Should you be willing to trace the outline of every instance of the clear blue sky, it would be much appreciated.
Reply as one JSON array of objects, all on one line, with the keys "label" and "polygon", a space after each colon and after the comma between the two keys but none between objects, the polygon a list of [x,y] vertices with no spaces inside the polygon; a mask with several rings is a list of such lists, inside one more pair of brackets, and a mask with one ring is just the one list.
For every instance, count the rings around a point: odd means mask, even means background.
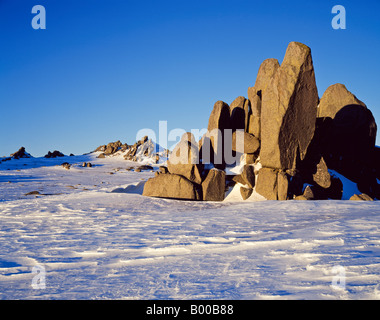
[{"label": "clear blue sky", "polygon": [[[342,83],[369,107],[380,125],[380,1],[311,1],[199,0],[151,1],[107,0],[0,0],[0,109],[0,156],[6,156],[24,146],[33,156],[41,156],[56,149],[66,153],[81,154],[92,150],[99,145],[118,140],[131,144],[135,142],[137,131],[143,128],[158,129],[158,120],[168,120],[168,129],[181,128],[187,130],[206,127],[214,103],[219,99],[230,103],[239,95],[247,96],[247,88],[254,84],[259,66],[264,59],[277,58],[281,63],[289,41],[300,41],[311,47],[320,97],[328,86],[335,83]],[[344,5],[347,12],[347,30],[335,30],[331,27],[332,7],[338,4]],[[32,7],[38,4],[46,7],[46,30],[35,30],[31,27]]]}]

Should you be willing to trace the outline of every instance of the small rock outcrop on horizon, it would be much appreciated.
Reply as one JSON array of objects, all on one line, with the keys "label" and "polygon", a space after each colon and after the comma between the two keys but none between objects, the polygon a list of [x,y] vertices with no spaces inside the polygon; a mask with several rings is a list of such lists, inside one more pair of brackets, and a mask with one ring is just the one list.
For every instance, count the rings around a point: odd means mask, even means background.
[{"label": "small rock outcrop on horizon", "polygon": [[102,155],[110,155],[115,153],[120,150],[123,151],[125,151],[129,146],[125,143],[126,144],[122,144],[118,139],[118,141],[109,143],[106,145],[99,146],[94,152],[99,152],[97,151],[103,152]]},{"label": "small rock outcrop on horizon", "polygon": [[32,158],[32,156],[28,153],[26,152],[25,147],[21,147],[18,151],[10,155],[10,157],[15,159],[26,158]]},{"label": "small rock outcrop on horizon", "polygon": [[48,153],[43,157],[47,158],[51,158],[64,157],[65,155],[59,151],[56,150],[52,152],[48,151]]},{"label": "small rock outcrop on horizon", "polygon": [[109,143],[106,145],[101,145],[92,152],[100,152],[100,154],[96,157],[100,158],[104,158],[118,156],[122,156],[125,160],[132,161],[136,162],[146,160],[147,158],[151,159],[151,163],[157,163],[166,161],[170,153],[169,151],[161,147],[146,136],[144,137],[132,145],[124,144],[119,141]]},{"label": "small rock outcrop on horizon", "polygon": [[346,199],[363,200],[380,199],[380,148],[375,145],[377,127],[374,117],[366,105],[353,94],[342,84],[335,84],[329,87],[320,100],[317,89],[311,49],[305,45],[297,42],[291,42],[286,51],[285,56],[281,64],[275,59],[267,59],[260,66],[254,86],[248,88],[248,99],[239,95],[230,105],[222,101],[217,101],[212,109],[208,124],[208,129],[198,143],[192,133],[185,133],[169,158],[166,169],[159,172],[145,184],[143,195],[147,196],[190,200],[223,201],[231,188],[236,189],[242,200],[247,200],[253,197],[261,197],[270,200],[313,200],[342,199],[344,186],[341,179],[346,178],[355,183],[360,194],[345,195]]}]

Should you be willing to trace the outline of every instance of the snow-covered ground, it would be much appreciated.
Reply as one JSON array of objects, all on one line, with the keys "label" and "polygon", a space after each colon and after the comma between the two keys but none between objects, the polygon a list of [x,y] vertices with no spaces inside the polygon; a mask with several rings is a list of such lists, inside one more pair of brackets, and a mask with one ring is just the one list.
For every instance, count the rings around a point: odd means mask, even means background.
[{"label": "snow-covered ground", "polygon": [[[327,201],[247,202],[194,202],[142,197],[143,182],[153,176],[153,172],[133,172],[125,169],[138,163],[125,161],[120,157],[97,159],[96,154],[50,159],[38,158],[14,160],[0,163],[0,299],[380,299],[380,202]],[[66,161],[74,164],[69,171],[58,165]],[[82,162],[92,162],[93,168],[81,167]],[[24,195],[37,190],[41,195]],[[38,276],[46,281],[35,282]]]}]

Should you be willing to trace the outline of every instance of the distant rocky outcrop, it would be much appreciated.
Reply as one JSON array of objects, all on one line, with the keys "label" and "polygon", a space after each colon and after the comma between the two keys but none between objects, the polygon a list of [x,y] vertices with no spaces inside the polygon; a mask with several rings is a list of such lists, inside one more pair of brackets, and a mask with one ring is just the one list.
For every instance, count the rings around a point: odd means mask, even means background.
[{"label": "distant rocky outcrop", "polygon": [[[339,177],[344,177],[356,183],[362,195],[353,195],[352,200],[361,200],[380,199],[380,148],[375,146],[377,126],[371,110],[342,84],[336,84],[329,87],[320,100],[317,89],[311,49],[305,45],[297,42],[293,42],[288,45],[282,65],[275,59],[265,60],[260,66],[254,86],[248,89],[248,99],[240,96],[229,105],[222,101],[217,101],[212,110],[208,124],[208,131],[198,143],[191,133],[186,133],[174,149],[167,163],[167,169],[157,172],[155,177],[148,180],[144,189],[144,195],[148,196],[180,199],[214,201],[224,201],[227,189],[238,187],[242,199],[247,200],[255,193],[269,200],[313,200],[342,199],[343,193],[343,183]],[[239,171],[231,174],[233,169]]]},{"label": "distant rocky outcrop", "polygon": [[26,151],[24,147],[21,147],[18,151],[10,155],[10,157],[15,159],[26,158],[32,158],[32,156],[28,153]]},{"label": "distant rocky outcrop", "polygon": [[26,152],[24,147],[21,147],[17,152],[13,153],[8,157],[6,157],[0,158],[0,163],[12,160],[13,159],[31,158],[33,158],[30,154]]},{"label": "distant rocky outcrop", "polygon": [[110,155],[115,153],[120,150],[124,151],[129,147],[127,143],[123,144],[118,140],[119,141],[109,143],[106,145],[102,145],[97,148],[94,152],[96,152],[100,151],[104,153],[104,155]]},{"label": "distant rocky outcrop", "polygon": [[168,150],[164,149],[159,146],[146,136],[144,137],[132,145],[118,141],[109,143],[106,145],[101,145],[92,152],[100,152],[97,158],[104,158],[118,156],[122,156],[125,160],[138,162],[143,160],[150,159],[152,163],[158,163],[162,157],[166,161],[168,156],[170,153]]},{"label": "distant rocky outcrop", "polygon": [[59,151],[56,150],[52,152],[48,151],[48,153],[43,157],[47,158],[51,158],[64,157],[65,155]]}]

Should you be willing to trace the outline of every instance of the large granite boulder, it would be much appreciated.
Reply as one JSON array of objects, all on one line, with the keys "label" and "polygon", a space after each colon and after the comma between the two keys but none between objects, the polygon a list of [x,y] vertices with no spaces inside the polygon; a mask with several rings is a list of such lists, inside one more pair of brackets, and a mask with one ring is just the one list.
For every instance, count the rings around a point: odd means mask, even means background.
[{"label": "large granite boulder", "polygon": [[281,171],[277,173],[277,199],[281,201],[283,201],[288,200],[289,196],[289,177],[285,172]]},{"label": "large granite boulder", "polygon": [[253,189],[250,188],[240,187],[240,193],[243,200],[247,200],[252,194],[253,193]]},{"label": "large granite boulder", "polygon": [[290,178],[286,172],[275,169],[269,168],[261,168],[258,173],[257,181],[256,186],[256,192],[264,197],[268,200],[279,200],[281,201],[288,200],[289,196],[289,190],[291,189],[289,184]]},{"label": "large granite boulder", "polygon": [[224,171],[216,169],[211,169],[208,173],[206,178],[202,183],[202,192],[204,201],[223,201],[225,196],[226,175]]},{"label": "large granite boulder", "polygon": [[267,168],[262,168],[258,173],[258,175],[256,187],[256,192],[261,195],[268,200],[278,200],[278,182],[277,173],[275,169]]},{"label": "large granite boulder", "polygon": [[215,167],[220,169],[224,169],[225,165],[224,156],[224,138],[226,129],[231,130],[230,115],[230,110],[229,105],[222,101],[217,101],[214,106],[210,116],[208,124],[207,133],[204,135],[199,143],[200,157],[203,161],[204,164],[209,163],[213,163]]},{"label": "large granite boulder", "polygon": [[267,88],[262,98],[261,115],[261,149],[260,154],[261,162],[264,167],[283,169],[295,168],[297,155],[299,156],[301,160],[305,157],[307,149],[314,134],[318,102],[318,93],[316,85],[312,58],[310,48],[303,44],[295,42],[291,42],[288,47],[284,59]]},{"label": "large granite boulder", "polygon": [[255,186],[255,181],[256,177],[255,176],[254,167],[251,165],[244,165],[241,175],[240,175],[244,182],[243,184],[249,185],[247,186],[251,189],[253,189]]},{"label": "large granite boulder", "polygon": [[247,131],[248,129],[248,122],[250,105],[249,101],[244,97],[240,96],[234,100],[230,105],[231,127],[234,130],[241,129]]},{"label": "large granite boulder", "polygon": [[377,126],[374,118],[370,110],[360,105],[349,105],[338,111],[333,120],[333,127],[330,141],[328,143],[328,152],[330,157],[326,159],[328,166],[342,174],[349,179],[358,183],[359,190],[363,193],[366,193],[373,197],[375,194],[375,189],[377,184],[375,174],[371,173],[374,169],[372,159],[374,158],[376,134],[377,134]]},{"label": "large granite boulder", "polygon": [[250,101],[251,111],[248,121],[248,132],[260,139],[261,135],[260,129],[261,119],[261,112],[262,96],[265,95],[265,91],[275,74],[280,66],[277,59],[266,59],[261,65],[259,69],[254,87],[248,87],[248,100]]},{"label": "large granite boulder", "polygon": [[375,145],[377,130],[377,126],[374,118],[371,112],[362,101],[361,101],[354,95],[342,84],[336,84],[329,87],[323,95],[318,109],[318,113],[321,117],[317,119],[317,128],[308,154],[308,158],[317,156],[318,154],[323,157],[328,168],[335,170],[349,179],[357,183],[360,191],[375,197],[377,188],[375,156],[376,150]]},{"label": "large granite boulder", "polygon": [[344,84],[334,84],[327,88],[320,101],[318,108],[318,117],[321,118],[325,117],[329,117],[333,119],[339,110],[346,106],[351,105],[360,105],[366,108],[366,105],[361,101],[353,94],[349,91],[347,89]]},{"label": "large granite boulder", "polygon": [[[253,135],[246,132],[241,132],[241,136],[240,136],[238,131],[236,131],[232,133],[232,150],[237,151],[241,151],[242,153],[249,154],[254,154],[260,147],[260,140]],[[241,146],[238,142],[242,142],[243,150],[242,150]],[[241,141],[237,141],[239,138],[243,140]]]},{"label": "large granite boulder", "polygon": [[176,145],[167,162],[167,166],[168,170],[171,174],[175,174],[180,175],[197,184],[201,184],[202,180],[201,171],[202,173],[202,166],[200,162],[198,144],[195,140],[193,133],[185,133],[182,137],[179,143]]},{"label": "large granite boulder", "polygon": [[361,101],[354,95],[342,84],[336,84],[329,87],[323,95],[321,99],[318,111],[319,118],[327,119],[331,118],[332,120],[324,121],[323,129],[324,139],[319,138],[319,143],[324,154],[331,154],[332,158],[350,157],[355,158],[369,158],[375,147],[377,128],[375,120],[371,112],[362,101]]},{"label": "large granite boulder", "polygon": [[374,151],[377,131],[377,126],[375,120],[371,111],[365,107],[358,105],[348,105],[338,111],[333,120],[333,129],[331,138],[333,143],[330,148],[331,153],[338,153],[344,156],[351,155],[355,158],[366,158]]},{"label": "large granite boulder", "polygon": [[152,178],[151,178],[145,183],[143,192],[143,196],[163,198],[179,199],[186,200],[202,200],[202,197],[200,187],[182,176],[174,174],[160,174]]},{"label": "large granite boulder", "polygon": [[208,121],[208,131],[212,131],[214,129],[218,129],[222,131],[226,129],[230,128],[230,112],[229,105],[226,103],[222,101],[217,101],[214,106]]}]

